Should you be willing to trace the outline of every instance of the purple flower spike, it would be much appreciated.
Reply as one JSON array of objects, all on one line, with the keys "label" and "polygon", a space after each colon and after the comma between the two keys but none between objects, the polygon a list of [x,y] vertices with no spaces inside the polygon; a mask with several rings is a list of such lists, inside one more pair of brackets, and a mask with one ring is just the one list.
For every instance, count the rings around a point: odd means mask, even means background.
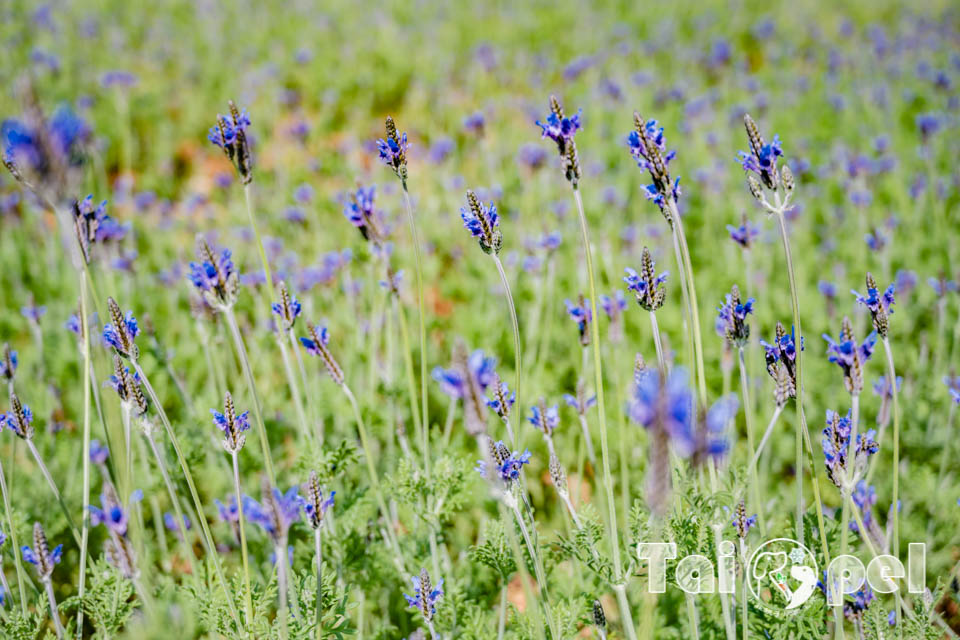
[{"label": "purple flower spike", "polygon": [[432,585],[431,579],[425,567],[418,576],[412,576],[411,579],[413,585],[414,595],[403,594],[409,606],[419,609],[425,621],[431,622],[436,612],[436,604],[444,594],[442,587],[444,579],[440,579],[435,589]]}]

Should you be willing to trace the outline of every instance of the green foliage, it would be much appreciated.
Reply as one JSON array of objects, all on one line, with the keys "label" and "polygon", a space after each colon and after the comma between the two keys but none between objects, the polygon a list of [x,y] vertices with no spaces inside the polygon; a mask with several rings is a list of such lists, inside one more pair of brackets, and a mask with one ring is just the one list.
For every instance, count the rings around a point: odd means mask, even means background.
[{"label": "green foliage", "polygon": [[59,605],[62,612],[74,611],[79,605],[94,627],[97,638],[111,638],[116,636],[127,624],[133,614],[143,604],[135,596],[135,590],[131,581],[120,575],[119,571],[107,562],[103,557],[88,568],[89,580],[86,586],[86,591],[82,600],[77,596],[66,599]]}]

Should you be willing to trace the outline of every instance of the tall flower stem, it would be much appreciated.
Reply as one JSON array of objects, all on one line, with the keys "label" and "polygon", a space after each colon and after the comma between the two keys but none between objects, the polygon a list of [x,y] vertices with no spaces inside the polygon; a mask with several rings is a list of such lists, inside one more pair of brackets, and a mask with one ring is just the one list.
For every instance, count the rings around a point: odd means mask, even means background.
[{"label": "tall flower stem", "polygon": [[612,586],[617,598],[618,606],[622,620],[622,625],[626,633],[628,640],[637,640],[629,602],[626,591],[626,584],[621,582]]},{"label": "tall flower stem", "polygon": [[546,619],[551,631],[551,636],[555,639],[560,638],[549,604],[549,597],[546,578],[540,555],[531,537],[519,507],[514,499],[511,505],[512,508],[526,546],[534,565],[535,575],[543,601],[543,606]]},{"label": "tall flower stem", "polygon": [[407,188],[406,179],[402,185],[406,211],[415,253],[415,269],[418,295],[420,346],[421,399],[422,421],[425,434],[429,428],[427,378],[427,353],[425,303],[424,298],[421,251],[418,231],[413,210],[412,202]]},{"label": "tall flower stem", "polygon": [[803,407],[803,391],[802,363],[803,341],[799,310],[799,304],[795,274],[784,212],[786,204],[781,202],[779,193],[776,193],[776,207],[773,211],[777,220],[782,241],[790,286],[796,349],[796,404],[798,425],[795,439],[796,471],[798,490],[796,510],[796,533],[798,541],[803,542],[803,487],[802,474],[804,441],[807,447],[810,458],[811,483],[814,491],[816,510],[822,550],[826,559],[830,557],[826,540],[822,501],[819,490],[819,484],[813,464],[813,452]]},{"label": "tall flower stem", "polygon": [[507,602],[507,585],[505,581],[501,589],[498,622],[497,640],[503,640],[505,629]]},{"label": "tall flower stem", "polygon": [[[521,406],[520,401],[522,370],[522,356],[519,327],[515,304],[510,285],[501,261],[498,255],[494,254],[491,255],[496,265],[502,283],[509,308],[513,331],[515,356],[515,367],[516,377],[515,390],[517,406]],[[516,434],[520,429],[520,412],[516,412],[517,429],[511,433],[512,444],[513,448],[517,448]]]},{"label": "tall flower stem", "polygon": [[246,625],[252,624],[253,616],[248,550],[245,530],[244,513],[239,471],[238,451],[232,451],[232,462],[234,485],[238,508],[238,524],[241,546],[241,552],[244,576],[245,600],[245,607]]},{"label": "tall flower stem", "polygon": [[842,490],[844,497],[841,525],[841,553],[846,554],[848,550],[849,526],[849,502],[846,498],[852,494],[855,469],[856,465],[857,443],[859,423],[859,394],[851,394],[852,411],[850,436],[846,449],[846,466]]},{"label": "tall flower stem", "polygon": [[228,307],[223,311],[233,338],[235,349],[240,360],[250,394],[253,400],[253,405],[259,438],[264,458],[265,469],[271,486],[275,486],[275,475],[265,426],[262,415],[262,410],[247,352],[232,307]]},{"label": "tall flower stem", "polygon": [[620,583],[623,579],[618,533],[616,510],[609,456],[603,380],[600,352],[600,342],[597,307],[597,295],[588,227],[579,186],[573,185],[573,192],[578,211],[588,276],[592,322],[590,322],[598,413],[600,425],[601,449],[604,488],[607,500],[608,516],[608,534],[610,538],[615,582]]},{"label": "tall flower stem", "polygon": [[285,336],[279,333],[276,337],[278,346],[280,350],[288,385],[293,399],[301,434],[305,441],[310,438],[311,434],[304,410],[302,398],[285,340]]},{"label": "tall flower stem", "polygon": [[285,534],[277,544],[274,551],[276,563],[278,582],[278,591],[279,605],[278,616],[281,622],[281,637],[285,639],[289,637],[288,622],[288,594],[287,557],[288,553],[287,548],[287,538]]},{"label": "tall flower stem", "polygon": [[[83,394],[84,402],[82,462],[83,468],[82,525],[78,582],[78,595],[82,602],[85,595],[86,562],[90,523],[89,514],[89,501],[91,468],[90,453],[91,429],[91,389],[92,383],[91,374],[92,362],[90,348],[88,318],[88,302],[87,289],[84,276],[81,271],[79,285],[81,293],[81,329],[83,336],[83,357],[84,365]],[[83,607],[78,607],[77,618],[77,630],[83,630]]]},{"label": "tall flower stem", "polygon": [[658,323],[655,313],[651,311],[649,314],[657,358],[658,366],[661,376],[664,380],[667,370]]},{"label": "tall flower stem", "polygon": [[59,615],[58,608],[51,580],[48,576],[43,582],[49,605],[51,615],[56,631],[57,637],[62,639],[65,632]]},{"label": "tall flower stem", "polygon": [[315,555],[317,577],[316,600],[316,640],[322,640],[323,635],[321,622],[322,614],[322,570],[323,566],[322,545],[322,526],[315,529],[314,535]]},{"label": "tall flower stem", "polygon": [[778,419],[783,410],[782,406],[777,405],[765,431],[751,461],[751,467],[756,469],[765,446],[770,437]]},{"label": "tall flower stem", "polygon": [[[189,488],[201,529],[206,552],[213,565],[217,579],[223,590],[231,617],[238,627],[242,628],[235,602],[223,572],[217,548],[214,542],[193,477],[177,437],[163,407],[146,374],[137,360],[131,360],[160,418],[169,439],[174,449],[183,474]],[[177,514],[178,520],[182,522],[181,514]]]},{"label": "tall flower stem", "polygon": [[416,383],[413,365],[411,346],[405,313],[399,302],[398,297],[394,296],[392,302],[393,309],[398,320],[403,348],[404,369],[406,374],[411,415],[415,428],[420,436],[423,459],[424,469],[428,476],[430,466],[428,438],[425,425],[422,421],[418,409],[416,393]]},{"label": "tall flower stem", "polygon": [[80,533],[60,492],[32,439],[28,438],[26,442],[29,449],[40,469],[51,491],[54,495],[60,506],[76,543],[80,547],[82,543]]},{"label": "tall flower stem", "polygon": [[892,551],[895,556],[899,553],[899,495],[900,439],[900,414],[898,392],[896,382],[896,374],[891,346],[888,336],[884,336],[882,341],[884,346],[888,376],[892,396],[893,412],[893,491],[892,495],[893,515]]},{"label": "tall flower stem", "polygon": [[[14,549],[20,549],[16,528],[13,525],[12,516],[12,512],[2,461],[0,461],[0,489],[4,505],[7,528]],[[25,575],[22,564],[19,552],[13,552],[13,558],[16,570],[17,579],[21,612],[23,616],[27,616],[27,609],[26,592],[24,586]]]},{"label": "tall flower stem", "polygon": [[253,211],[252,196],[252,183],[249,183],[244,186],[244,194],[248,218],[255,237],[264,272],[266,283],[271,300],[276,300],[277,296],[274,288],[271,270],[269,264]]},{"label": "tall flower stem", "polygon": [[[191,569],[191,574],[196,575],[194,554],[188,539],[184,516],[181,507],[179,497],[173,484],[163,458],[152,433],[145,431],[145,435],[165,485],[177,522],[180,542],[185,558]],[[157,537],[163,540],[163,535]]]},{"label": "tall flower stem", "polygon": [[748,374],[745,362],[744,347],[739,347],[738,354],[741,391],[743,400],[748,446],[751,463],[748,469],[748,483],[752,488],[754,505],[757,510],[761,534],[766,535],[765,519],[763,513],[763,505],[760,499],[759,483],[757,481],[756,467],[754,461],[755,456],[753,414],[753,406],[750,399]]},{"label": "tall flower stem", "polygon": [[294,333],[292,329],[287,331],[287,337],[298,366],[303,393],[306,398],[306,409],[309,413],[309,420],[317,420],[317,438],[320,445],[322,446],[324,439],[323,426],[322,421],[318,419],[314,408],[305,366],[301,352]]},{"label": "tall flower stem", "polygon": [[[720,593],[722,614],[727,640],[736,640],[736,635],[733,620],[731,616],[730,603],[729,595],[725,593]],[[712,493],[715,495],[719,493],[719,485],[718,474],[715,460],[711,458],[708,462],[708,470]],[[718,524],[713,524],[714,536],[714,542],[717,555],[718,553],[717,563],[719,566],[719,556],[722,537],[721,531],[722,525]],[[735,609],[733,613],[735,617]]]}]

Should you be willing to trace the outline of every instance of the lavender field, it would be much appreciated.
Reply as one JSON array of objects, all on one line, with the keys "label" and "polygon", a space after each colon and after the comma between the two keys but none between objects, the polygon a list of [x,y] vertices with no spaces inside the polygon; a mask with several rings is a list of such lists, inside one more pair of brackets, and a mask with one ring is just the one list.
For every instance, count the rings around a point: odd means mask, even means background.
[{"label": "lavender field", "polygon": [[288,2],[9,0],[0,7],[0,349],[0,638],[454,639],[935,640],[960,636],[960,143],[960,6],[946,1],[583,3]]}]

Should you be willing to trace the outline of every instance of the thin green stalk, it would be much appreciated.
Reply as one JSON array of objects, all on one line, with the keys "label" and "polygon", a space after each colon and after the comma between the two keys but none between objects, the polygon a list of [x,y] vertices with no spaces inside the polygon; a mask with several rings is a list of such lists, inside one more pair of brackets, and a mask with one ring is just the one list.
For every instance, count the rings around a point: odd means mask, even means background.
[{"label": "thin green stalk", "polygon": [[317,420],[317,434],[318,443],[322,446],[324,441],[323,424],[317,417],[311,394],[305,366],[301,352],[295,335],[292,329],[287,332],[287,336],[299,370],[303,392],[306,399],[306,409],[309,413],[310,420]]},{"label": "thin green stalk", "polygon": [[622,583],[613,586],[617,598],[619,610],[621,614],[623,628],[626,632],[628,640],[637,640],[629,602],[626,592],[626,585]]},{"label": "thin green stalk", "polygon": [[[90,389],[92,385],[91,374],[92,362],[90,348],[88,320],[88,301],[86,284],[82,273],[80,273],[81,307],[81,325],[82,329],[84,370],[83,391],[84,402],[82,462],[83,466],[83,498],[82,525],[78,582],[78,595],[82,602],[85,595],[86,589],[85,579],[86,575],[86,561],[90,522],[89,513],[90,473],[91,466],[90,455],[91,427],[91,398]],[[77,618],[77,630],[83,630],[83,607],[78,607]]]},{"label": "thin green stalk", "polygon": [[[180,543],[186,560],[190,567],[191,575],[196,575],[196,571],[194,554],[189,542],[185,521],[177,492],[173,484],[161,453],[149,427],[143,432],[153,454],[167,491],[177,521]],[[162,531],[158,529],[158,538],[164,539]]]},{"label": "thin green stalk", "polygon": [[285,639],[289,638],[288,621],[288,607],[287,602],[288,598],[287,589],[288,585],[287,568],[288,547],[286,534],[276,546],[274,551],[275,555],[278,581],[278,588],[279,608],[278,613],[281,623],[281,637]]},{"label": "thin green stalk", "polygon": [[951,398],[945,433],[945,441],[941,444],[942,450],[937,482],[936,486],[939,491],[944,487],[943,482],[945,477],[948,460],[952,451],[953,433],[953,425],[957,403]]},{"label": "thin green stalk", "polygon": [[415,252],[415,267],[418,296],[420,341],[421,350],[420,357],[422,422],[425,432],[429,429],[427,379],[428,381],[427,364],[426,317],[423,286],[422,264],[420,242],[411,200],[405,179],[402,184],[406,211]]},{"label": "thin green stalk", "polygon": [[214,542],[193,477],[177,437],[163,407],[146,374],[137,360],[131,360],[159,416],[175,452],[183,474],[189,488],[199,522],[201,526],[202,536],[207,554],[213,564],[217,579],[223,590],[230,614],[237,627],[241,628],[238,612],[231,592],[223,572],[217,548]]},{"label": "thin green stalk", "polygon": [[699,640],[700,636],[699,631],[695,601],[693,595],[688,593],[689,594],[685,594],[686,606],[686,611],[689,625],[693,640]]},{"label": "thin green stalk", "polygon": [[894,556],[899,553],[899,506],[900,440],[900,414],[895,367],[889,337],[884,336],[883,341],[886,358],[886,362],[888,373],[888,381],[890,385],[892,395],[893,411],[893,484],[892,505],[894,505],[892,517],[893,521],[892,548]]},{"label": "thin green stalk", "polygon": [[682,219],[680,215],[674,197],[667,199],[672,216],[674,232],[678,239],[684,264],[683,275],[687,281],[692,329],[697,370],[698,388],[701,406],[706,408],[706,389],[702,342],[697,298],[691,260],[683,227]]},{"label": "thin green stalk", "polygon": [[416,431],[420,435],[424,469],[428,476],[430,467],[428,438],[425,425],[421,420],[417,404],[416,385],[409,334],[404,311],[400,304],[397,296],[392,296],[393,311],[398,319],[403,349],[404,368],[407,379],[409,401],[411,414]]},{"label": "thin green stalk", "polygon": [[27,445],[48,485],[55,497],[64,514],[72,534],[77,545],[81,547],[81,535],[59,490],[34,443],[31,437],[26,440]]},{"label": "thin green stalk", "polygon": [[[727,640],[736,640],[736,635],[732,619],[730,613],[730,604],[728,594],[720,592],[720,597],[722,614]],[[708,471],[712,494],[717,495],[719,491],[719,487],[718,474],[715,460],[711,458],[708,462]],[[713,525],[714,535],[714,541],[716,552],[719,555],[722,537],[720,524]],[[719,565],[719,556],[716,563]]]},{"label": "thin green stalk", "polygon": [[610,469],[603,381],[600,352],[600,341],[598,324],[599,318],[597,311],[597,296],[588,228],[579,187],[574,184],[573,191],[578,211],[588,276],[591,311],[593,320],[590,324],[598,411],[600,426],[602,466],[604,479],[603,484],[607,499],[608,519],[608,534],[610,538],[615,582],[620,583],[623,579],[618,534],[617,520],[612,478]]},{"label": "thin green stalk", "polygon": [[661,338],[655,313],[652,310],[649,314],[657,358],[658,366],[661,376],[661,377],[665,377],[667,370],[662,344]]},{"label": "thin green stalk", "polygon": [[507,586],[505,581],[501,589],[498,622],[497,640],[503,640],[505,629],[507,602]]},{"label": "thin green stalk", "polygon": [[[20,549],[16,528],[13,525],[12,516],[12,512],[2,461],[0,461],[0,488],[4,504],[7,527],[11,540],[13,549]],[[20,554],[16,552],[12,554],[14,561],[16,569],[19,597],[22,615],[26,617],[27,611],[26,592],[24,586],[25,575],[22,564]]]},{"label": "thin green stalk", "polygon": [[755,468],[759,461],[765,446],[779,417],[783,410],[783,406],[777,405],[765,431],[754,455],[751,461],[751,466]]},{"label": "thin green stalk", "polygon": [[[520,336],[518,320],[514,301],[511,289],[501,261],[495,253],[491,255],[497,267],[508,304],[512,325],[514,341],[516,382],[515,387],[515,399],[518,407],[522,406],[520,401],[522,370],[522,358]],[[513,448],[517,448],[516,434],[520,431],[520,411],[516,412],[517,429],[512,432]]]},{"label": "thin green stalk", "polygon": [[252,198],[252,183],[244,184],[244,194],[249,221],[255,237],[264,272],[266,283],[271,301],[278,299],[274,288],[271,270],[269,265],[253,211]]},{"label": "thin green stalk", "polygon": [[264,458],[264,464],[268,479],[272,487],[276,485],[273,464],[265,426],[262,415],[262,410],[247,352],[232,307],[228,307],[224,311],[233,339],[235,348],[243,369],[249,391],[253,400],[253,406],[259,438]]},{"label": "thin green stalk", "polygon": [[65,631],[59,616],[58,608],[51,580],[49,577],[43,580],[50,610],[51,617],[55,627],[57,637],[63,639]]},{"label": "thin green stalk", "polygon": [[321,622],[322,614],[322,569],[323,565],[322,546],[322,526],[315,529],[314,536],[317,578],[316,599],[316,640],[322,640],[323,635]]},{"label": "thin green stalk", "polygon": [[[846,466],[843,484],[841,488],[842,499],[841,534],[841,554],[847,554],[849,541],[849,529],[850,507],[852,500],[853,479],[855,464],[856,444],[858,432],[859,406],[859,395],[854,393],[851,397],[852,409],[851,430],[846,453]],[[838,604],[834,608],[835,619],[837,620],[835,632],[837,638],[845,638],[845,633],[842,618],[839,614],[842,610],[842,604]],[[863,536],[867,536],[867,529],[861,529]]]},{"label": "thin green stalk", "polygon": [[[276,335],[277,343],[280,350],[285,373],[292,398],[293,399],[301,434],[305,442],[310,438],[310,431],[303,406],[302,398],[291,362],[286,343],[283,335]],[[294,350],[299,352],[299,348]]]},{"label": "thin green stalk", "polygon": [[239,471],[238,451],[232,451],[232,462],[233,474],[235,493],[238,506],[238,524],[241,546],[241,551],[244,579],[245,595],[245,605],[246,625],[252,624],[253,616],[248,550],[245,531],[244,513]]},{"label": "thin green stalk", "polygon": [[766,526],[763,511],[763,504],[760,498],[759,483],[756,474],[756,468],[753,460],[755,456],[753,414],[753,407],[750,399],[748,378],[744,355],[744,347],[739,347],[738,354],[741,389],[744,409],[749,453],[751,462],[748,472],[748,483],[752,488],[754,505],[757,510],[761,534],[766,535]]},{"label": "thin green stalk", "polygon": [[543,601],[543,607],[548,626],[550,627],[552,637],[556,640],[560,638],[549,604],[549,597],[546,578],[539,552],[533,542],[522,515],[514,498],[511,506],[526,546],[534,565],[535,575]]}]

